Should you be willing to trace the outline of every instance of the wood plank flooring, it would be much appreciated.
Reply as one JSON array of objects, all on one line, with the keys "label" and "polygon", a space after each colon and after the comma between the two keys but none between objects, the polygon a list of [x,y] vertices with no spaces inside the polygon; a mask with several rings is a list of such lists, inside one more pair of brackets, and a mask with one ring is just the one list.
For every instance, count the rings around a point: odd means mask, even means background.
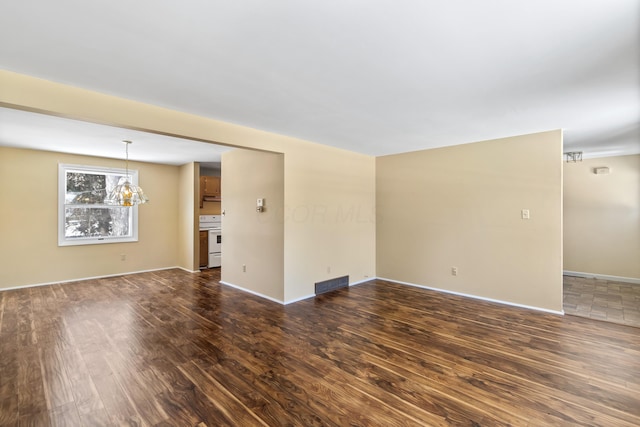
[{"label": "wood plank flooring", "polygon": [[193,275],[176,269],[127,276],[0,292],[0,426],[96,426],[107,425],[164,426],[528,426],[640,426],[640,329],[581,318],[540,313],[376,280],[290,305],[286,307],[219,284],[216,269]]}]

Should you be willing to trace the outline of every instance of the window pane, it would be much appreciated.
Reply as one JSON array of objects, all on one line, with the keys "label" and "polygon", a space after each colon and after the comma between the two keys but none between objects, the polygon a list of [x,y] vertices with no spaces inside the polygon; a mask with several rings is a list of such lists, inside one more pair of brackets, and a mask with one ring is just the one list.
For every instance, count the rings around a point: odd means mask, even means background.
[{"label": "window pane", "polygon": [[117,207],[89,207],[85,208],[73,207],[65,207],[65,238],[127,237],[131,236],[130,218],[131,210],[127,208]]},{"label": "window pane", "polygon": [[103,174],[75,172],[67,172],[66,177],[66,183],[65,204],[104,204],[104,200],[108,193],[117,185],[120,175],[116,174]]},{"label": "window pane", "polygon": [[[59,164],[58,189],[59,199],[58,246],[134,242],[138,240],[137,224],[138,218],[137,206],[124,207],[105,203],[106,197],[117,185],[121,177],[125,176],[126,171],[121,169],[65,164]],[[129,169],[129,175],[133,184],[137,184],[137,171]]]}]

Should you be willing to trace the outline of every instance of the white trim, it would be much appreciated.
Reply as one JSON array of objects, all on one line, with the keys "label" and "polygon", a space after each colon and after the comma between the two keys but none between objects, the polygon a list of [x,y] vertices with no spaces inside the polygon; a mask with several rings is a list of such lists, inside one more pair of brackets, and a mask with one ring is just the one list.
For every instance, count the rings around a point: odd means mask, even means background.
[{"label": "white trim", "polygon": [[[58,170],[58,247],[64,247],[86,245],[138,242],[138,204],[130,207],[112,206],[105,204],[67,205],[66,200],[66,180],[67,172],[77,172],[96,175],[127,176],[126,169],[58,163]],[[112,237],[114,236],[90,237],[65,237],[65,230],[66,222],[65,214],[67,206],[73,206],[92,209],[103,209],[110,208],[129,209],[129,225],[131,234],[126,236]],[[138,170],[129,170],[129,176],[132,184],[138,185]]]},{"label": "white trim", "polygon": [[303,296],[292,300],[286,301],[284,304],[286,305],[294,303],[311,298],[313,298],[317,295],[313,294],[311,294],[309,295]]},{"label": "white trim", "polygon": [[573,276],[587,278],[592,278],[604,280],[616,281],[635,284],[640,284],[640,279],[636,278],[631,278],[618,276],[597,274],[591,273],[579,272],[571,271],[563,270],[563,275]]},{"label": "white trim", "polygon": [[174,269],[180,269],[188,271],[181,267],[177,266],[173,266],[171,267],[165,267],[153,269],[142,270],[138,271],[117,273],[105,275],[87,277],[81,278],[62,280],[53,282],[49,282],[33,284],[22,285],[4,288],[0,288],[0,292],[5,291],[27,288],[60,284],[91,280],[113,277],[121,276],[125,276],[142,273],[167,270]]},{"label": "white trim", "polygon": [[[382,280],[404,285],[476,299],[512,306],[555,314],[564,315],[564,311],[558,311],[537,307],[525,305],[468,294],[406,282],[380,277],[373,277],[349,284],[349,287],[375,280]],[[200,270],[189,270],[180,266],[167,267],[97,276],[34,284],[24,285],[5,288],[0,288],[0,292],[5,291],[34,287],[45,286],[105,278],[130,275],[148,272],[178,269],[191,273],[200,273]],[[274,302],[283,305],[287,305],[317,296],[312,294],[291,300],[285,302],[225,281],[220,281],[220,283]],[[569,273],[581,277],[597,277],[591,274],[565,271],[564,273]],[[617,279],[607,279],[612,280],[625,281],[615,276],[607,276],[597,275],[598,278],[604,277]],[[628,279],[637,281],[629,283],[640,283],[639,279]],[[580,276],[581,274],[586,276]]]},{"label": "white trim", "polygon": [[[286,305],[304,300],[316,297],[318,295],[314,294],[311,294],[304,296],[284,302],[285,306]],[[365,278],[365,279],[355,282],[349,284],[348,287],[349,287],[375,280],[375,278]]]},{"label": "white trim", "polygon": [[282,301],[263,294],[253,291],[237,285],[227,282],[223,281],[219,281],[220,284],[226,285],[237,289],[254,295],[280,304],[282,305],[286,304]]},{"label": "white trim", "polygon": [[368,278],[363,279],[359,281],[354,282],[349,284],[349,287],[365,283],[371,281],[375,280],[377,278],[373,277],[375,278],[368,277]]},{"label": "white trim", "polygon": [[405,282],[386,278],[378,277],[375,279],[387,281],[404,285],[426,289],[444,293],[456,295],[500,304],[544,312],[560,315],[564,315],[564,311],[559,311],[538,307],[520,304],[507,301],[500,300],[478,296],[476,295],[468,294],[437,288]]},{"label": "white trim", "polygon": [[[269,300],[284,305],[295,303],[300,301],[316,297],[316,294],[311,294],[286,301],[281,301],[257,292],[244,288],[240,286],[229,283],[228,282],[220,281],[221,284],[227,285],[235,288],[239,290],[244,291],[249,293]],[[351,283],[348,285],[349,287],[370,281],[375,280],[375,278],[367,278],[357,282]]]}]

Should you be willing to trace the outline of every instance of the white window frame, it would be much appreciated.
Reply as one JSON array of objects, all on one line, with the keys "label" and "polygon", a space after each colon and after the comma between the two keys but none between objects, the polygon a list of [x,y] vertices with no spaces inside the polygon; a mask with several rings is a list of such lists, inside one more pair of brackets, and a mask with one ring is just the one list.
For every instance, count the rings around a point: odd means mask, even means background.
[{"label": "white window frame", "polygon": [[[58,185],[58,246],[66,246],[134,242],[138,242],[138,205],[128,207],[108,205],[106,204],[78,204],[66,203],[66,177],[68,172],[88,173],[88,174],[125,176],[127,172],[125,169],[112,168],[67,164],[59,164]],[[67,237],[65,232],[66,222],[66,207],[92,208],[129,209],[129,227],[130,233],[126,236],[107,236],[75,237]],[[138,185],[138,171],[129,169],[128,172],[132,184]]]}]

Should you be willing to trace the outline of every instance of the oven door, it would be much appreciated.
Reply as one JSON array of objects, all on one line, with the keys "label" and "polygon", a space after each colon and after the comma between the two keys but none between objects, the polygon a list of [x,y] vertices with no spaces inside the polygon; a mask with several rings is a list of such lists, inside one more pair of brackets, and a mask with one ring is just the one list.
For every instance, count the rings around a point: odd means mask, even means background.
[{"label": "oven door", "polygon": [[212,253],[208,254],[208,268],[221,267],[221,253],[217,252],[218,253]]},{"label": "oven door", "polygon": [[209,235],[208,250],[209,254],[213,253],[217,253],[221,252],[221,246],[222,242],[221,229],[209,229]]}]

